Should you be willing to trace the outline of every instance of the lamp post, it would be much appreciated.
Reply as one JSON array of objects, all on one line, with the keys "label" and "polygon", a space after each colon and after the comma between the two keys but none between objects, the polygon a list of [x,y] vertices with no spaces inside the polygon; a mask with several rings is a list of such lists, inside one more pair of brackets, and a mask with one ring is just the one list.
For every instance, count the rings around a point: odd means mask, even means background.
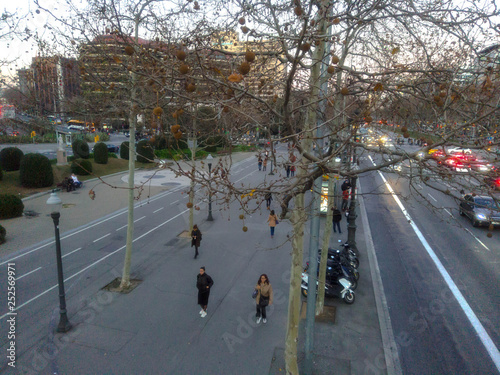
[{"label": "lamp post", "polygon": [[208,214],[207,221],[213,221],[212,210],[212,202],[211,183],[211,170],[213,158],[211,154],[210,153],[207,157],[209,173],[209,195]]},{"label": "lamp post", "polygon": [[54,189],[46,203],[50,207],[52,211],[50,215],[53,219],[55,230],[55,238],[56,248],[57,266],[59,293],[60,315],[60,320],[57,328],[57,332],[67,332],[71,329],[71,325],[67,317],[66,304],[65,298],[64,283],[62,264],[61,248],[59,230],[60,211],[62,207],[62,202],[55,191]]}]

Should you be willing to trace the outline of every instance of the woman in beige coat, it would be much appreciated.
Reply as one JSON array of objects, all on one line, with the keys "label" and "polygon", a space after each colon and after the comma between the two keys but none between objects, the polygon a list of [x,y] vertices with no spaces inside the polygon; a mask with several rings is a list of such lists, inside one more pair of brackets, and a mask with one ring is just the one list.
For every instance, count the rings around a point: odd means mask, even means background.
[{"label": "woman in beige coat", "polygon": [[271,236],[271,238],[273,238],[276,225],[278,224],[278,219],[276,215],[274,210],[271,210],[267,221],[269,224]]},{"label": "woman in beige coat", "polygon": [[273,299],[273,292],[272,287],[266,274],[262,274],[259,278],[258,282],[255,288],[258,292],[256,299],[256,304],[257,304],[256,308],[257,312],[256,314],[257,320],[257,324],[259,324],[262,318],[263,323],[267,323],[266,306],[272,305]]}]

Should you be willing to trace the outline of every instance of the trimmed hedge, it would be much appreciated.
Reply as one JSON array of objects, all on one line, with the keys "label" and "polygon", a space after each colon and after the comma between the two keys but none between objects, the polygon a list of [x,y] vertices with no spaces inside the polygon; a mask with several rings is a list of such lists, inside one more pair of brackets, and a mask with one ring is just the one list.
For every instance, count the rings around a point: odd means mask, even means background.
[{"label": "trimmed hedge", "polygon": [[129,151],[130,145],[129,141],[124,141],[120,146],[119,150],[120,152],[120,158],[122,159],[129,160]]},{"label": "trimmed hedge", "polygon": [[54,181],[54,177],[51,162],[45,155],[31,153],[26,155],[22,158],[19,171],[20,181],[21,185],[25,187],[49,187],[53,185]]},{"label": "trimmed hedge", "polygon": [[6,243],[6,231],[4,227],[0,225],[0,244],[4,243],[5,241]]},{"label": "trimmed hedge", "polygon": [[154,156],[154,151],[152,147],[147,140],[142,140],[137,143],[137,161],[143,163],[149,163],[154,162],[155,154]]},{"label": "trimmed hedge", "polygon": [[107,145],[102,142],[98,142],[94,147],[94,159],[95,163],[100,164],[107,164],[108,162],[108,152]]},{"label": "trimmed hedge", "polygon": [[18,196],[11,194],[0,194],[0,219],[8,219],[18,217],[23,215],[24,205],[22,201]]},{"label": "trimmed hedge", "polygon": [[23,151],[18,148],[14,147],[8,147],[0,150],[0,168],[6,171],[15,171],[19,170],[20,166],[21,160],[24,155]]},{"label": "trimmed hedge", "polygon": [[89,149],[88,143],[80,139],[76,139],[76,140],[72,142],[72,147],[73,153],[76,158],[88,159],[90,154]]},{"label": "trimmed hedge", "polygon": [[92,164],[90,160],[84,159],[76,159],[72,162],[71,167],[71,172],[77,175],[90,175],[92,172]]}]

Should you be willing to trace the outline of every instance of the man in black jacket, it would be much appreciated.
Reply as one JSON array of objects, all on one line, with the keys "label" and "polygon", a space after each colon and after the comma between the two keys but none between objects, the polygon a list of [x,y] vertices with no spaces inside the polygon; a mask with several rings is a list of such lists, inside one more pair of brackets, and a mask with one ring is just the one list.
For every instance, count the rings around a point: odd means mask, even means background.
[{"label": "man in black jacket", "polygon": [[333,214],[332,218],[333,228],[333,229],[336,234],[336,228],[338,228],[339,233],[343,233],[341,231],[340,222],[342,219],[342,215],[339,209],[335,206],[332,208]]},{"label": "man in black jacket", "polygon": [[200,314],[202,318],[206,317],[207,313],[207,309],[208,301],[210,293],[210,290],[213,285],[213,280],[209,275],[205,273],[205,267],[201,267],[198,275],[197,276],[197,283],[196,285],[198,289],[198,303],[201,307]]}]

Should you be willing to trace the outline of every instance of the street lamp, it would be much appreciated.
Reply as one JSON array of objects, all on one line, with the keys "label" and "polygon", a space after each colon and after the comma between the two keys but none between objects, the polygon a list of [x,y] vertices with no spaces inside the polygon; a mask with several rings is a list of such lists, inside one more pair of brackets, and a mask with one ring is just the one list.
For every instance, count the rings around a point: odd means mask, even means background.
[{"label": "street lamp", "polygon": [[213,158],[211,154],[209,154],[206,159],[207,159],[208,163],[209,175],[209,201],[208,210],[209,208],[208,214],[207,221],[213,221],[212,210],[212,202],[211,183],[211,170]]},{"label": "street lamp", "polygon": [[60,315],[60,320],[57,328],[57,332],[67,332],[71,329],[71,325],[67,317],[66,304],[65,298],[64,283],[62,264],[61,249],[59,230],[59,225],[60,211],[62,207],[62,202],[54,189],[46,203],[52,211],[50,215],[53,219],[55,230],[55,239],[56,247],[57,267],[59,291]]}]

